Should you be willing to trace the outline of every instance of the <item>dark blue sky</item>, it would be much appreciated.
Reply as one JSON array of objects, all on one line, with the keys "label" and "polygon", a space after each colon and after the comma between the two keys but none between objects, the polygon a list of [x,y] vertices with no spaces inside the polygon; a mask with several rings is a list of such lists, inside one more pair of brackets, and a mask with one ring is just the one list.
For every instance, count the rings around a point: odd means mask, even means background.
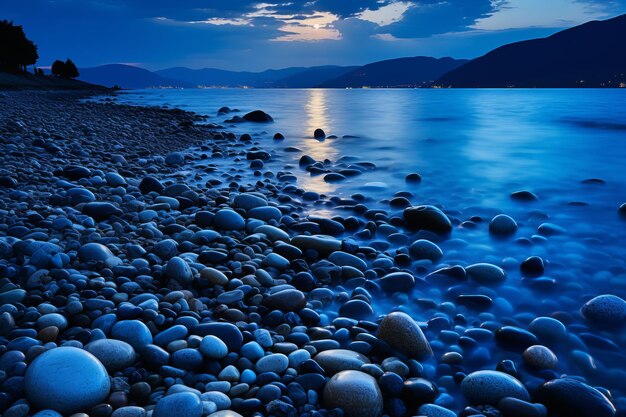
[{"label": "dark blue sky", "polygon": [[0,0],[0,19],[6,18],[24,26],[28,36],[39,45],[41,66],[48,65],[55,59],[70,57],[83,67],[111,63],[131,63],[150,69],[160,69],[173,66],[212,67],[235,70],[247,70],[332,64],[353,65],[396,57],[421,55],[473,58],[505,43],[552,34],[557,31],[589,20],[609,18],[626,12],[626,0],[423,0],[407,1],[385,0],[284,0],[264,3],[241,0]]}]

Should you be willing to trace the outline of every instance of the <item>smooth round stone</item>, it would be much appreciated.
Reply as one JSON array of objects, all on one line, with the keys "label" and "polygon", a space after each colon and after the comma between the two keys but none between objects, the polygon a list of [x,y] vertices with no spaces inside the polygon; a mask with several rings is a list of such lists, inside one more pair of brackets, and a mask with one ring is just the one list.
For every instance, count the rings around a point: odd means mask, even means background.
[{"label": "smooth round stone", "polygon": [[342,251],[337,251],[332,253],[328,258],[328,260],[336,265],[341,266],[350,266],[362,271],[364,271],[367,269],[367,265],[365,261],[358,257],[347,253]]},{"label": "smooth round stone", "polygon": [[181,165],[184,163],[185,159],[184,154],[180,152],[173,152],[166,155],[165,160],[165,164],[169,166],[176,166]]},{"label": "smooth round stone", "polygon": [[350,350],[342,349],[331,349],[320,352],[313,358],[323,369],[327,375],[333,375],[339,372],[347,370],[356,370],[360,369],[362,365],[370,363],[370,360],[365,356],[359,353]]},{"label": "smooth round stone", "polygon": [[258,207],[251,209],[247,211],[247,217],[262,220],[267,222],[273,219],[278,221],[282,216],[282,212],[278,208],[271,206],[266,206],[264,207]]},{"label": "smooth round stone", "polygon": [[531,367],[537,369],[555,369],[558,364],[558,359],[556,355],[548,348],[544,346],[540,345],[534,345],[527,348],[523,353],[523,358],[526,364]]},{"label": "smooth round stone", "polygon": [[142,194],[146,194],[152,192],[161,192],[165,187],[156,178],[148,176],[142,179],[138,187]]},{"label": "smooth round stone", "polygon": [[271,309],[283,311],[283,312],[298,311],[306,306],[306,299],[304,295],[301,291],[294,289],[286,289],[270,295],[263,300],[263,305]]},{"label": "smooth round stone", "polygon": [[342,244],[339,240],[329,237],[316,235],[312,236],[303,235],[293,236],[291,242],[292,244],[302,250],[312,249],[323,255],[327,256],[336,251],[341,250]]},{"label": "smooth round stone", "polygon": [[230,410],[221,410],[216,412],[209,415],[208,417],[242,417],[240,414],[234,411]]},{"label": "smooth round stone", "polygon": [[222,340],[217,337],[212,335],[208,335],[203,338],[200,344],[199,349],[202,354],[203,355],[208,358],[215,359],[221,359],[225,357],[228,353],[228,348]]},{"label": "smooth round stone", "polygon": [[80,261],[84,263],[91,261],[104,261],[114,256],[112,252],[105,246],[101,244],[92,242],[84,245],[78,250],[78,257]]},{"label": "smooth round stone", "polygon": [[558,225],[551,223],[544,223],[538,226],[538,233],[541,235],[546,237],[560,235],[565,234],[567,231],[562,227]]},{"label": "smooth round stone", "polygon": [[408,292],[412,290],[415,285],[415,278],[410,274],[406,272],[393,272],[382,277],[379,281],[381,287],[384,291],[388,293],[401,292]]},{"label": "smooth round stone", "polygon": [[430,205],[423,205],[406,208],[403,213],[405,224],[411,230],[426,230],[438,233],[448,233],[452,231],[452,225],[448,217],[438,208]]},{"label": "smooth round stone", "polygon": [[545,406],[541,404],[535,404],[511,397],[504,397],[498,403],[497,408],[502,412],[504,416],[511,417],[547,417],[547,410]]},{"label": "smooth round stone", "polygon": [[589,320],[602,325],[616,325],[623,324],[626,318],[626,301],[616,295],[605,294],[593,298],[583,305],[581,309],[583,316]]},{"label": "smooth round stone", "polygon": [[386,316],[381,322],[378,329],[378,337],[389,345],[393,349],[413,358],[422,358],[432,356],[432,350],[429,343],[421,329],[415,321],[408,315],[402,312],[392,312]]},{"label": "smooth round stone", "polygon": [[557,379],[545,383],[538,388],[536,395],[536,400],[546,406],[551,414],[570,417],[612,417],[616,415],[616,409],[609,399],[598,390],[584,383],[574,379],[567,378]]},{"label": "smooth round stone", "polygon": [[325,406],[329,409],[340,408],[346,417],[381,417],[383,408],[383,399],[382,394],[375,379],[371,376],[365,373],[354,370],[345,370],[334,375],[326,385],[323,392],[323,401]]},{"label": "smooth round stone", "polygon": [[508,236],[517,232],[518,226],[514,219],[507,215],[503,214],[499,214],[492,219],[489,225],[489,229],[490,233],[495,235],[502,236]]},{"label": "smooth round stone", "polygon": [[318,128],[314,130],[314,134],[313,135],[315,139],[322,139],[326,138],[326,134],[323,129],[319,128]]},{"label": "smooth round stone", "polygon": [[90,202],[85,204],[82,208],[82,212],[88,216],[92,217],[95,221],[102,221],[108,219],[113,216],[121,216],[124,212],[112,204],[107,202]]},{"label": "smooth round stone", "polygon": [[212,335],[216,336],[224,342],[227,346],[229,351],[239,351],[243,341],[243,336],[240,330],[234,325],[230,323],[220,322],[212,322],[208,323],[203,323],[196,326],[192,329],[192,334],[203,336]]},{"label": "smooth round stone", "polygon": [[224,286],[228,284],[229,280],[224,273],[214,268],[208,267],[204,269],[200,272],[202,278],[208,280],[212,284],[217,285]]},{"label": "smooth round stone", "polygon": [[31,417],[63,417],[63,415],[53,410],[43,410],[33,414],[33,416]]},{"label": "smooth round stone", "polygon": [[123,177],[118,174],[114,172],[110,172],[105,174],[105,179],[108,185],[114,187],[123,186],[128,185],[126,181]]},{"label": "smooth round stone", "polygon": [[56,327],[61,331],[67,328],[68,323],[66,318],[62,315],[58,313],[51,313],[40,316],[36,323],[38,329],[41,329],[52,326]]},{"label": "smooth round stone", "polygon": [[468,278],[481,284],[490,285],[502,283],[506,280],[506,274],[504,270],[496,265],[485,263],[477,263],[469,266],[465,268]]},{"label": "smooth round stone", "polygon": [[136,320],[127,320],[118,322],[112,327],[111,334],[113,338],[124,341],[132,346],[135,350],[139,350],[144,346],[153,343],[153,338],[151,333],[147,326],[143,322]]},{"label": "smooth round stone", "polygon": [[111,417],[145,417],[146,413],[145,409],[141,407],[133,406],[127,406],[116,409],[112,414]]},{"label": "smooth round stone", "polygon": [[153,417],[202,417],[203,407],[199,397],[195,394],[190,392],[180,392],[174,394],[168,395],[160,399],[157,403],[152,414]]},{"label": "smooth round stone", "polygon": [[234,207],[238,208],[242,208],[248,210],[259,207],[267,206],[268,204],[266,199],[255,194],[249,193],[244,193],[237,195],[234,199]]},{"label": "smooth round stone", "polygon": [[465,377],[461,384],[461,390],[463,394],[472,404],[481,405],[496,405],[503,397],[512,397],[527,401],[531,400],[528,392],[522,383],[513,377],[503,372],[488,370],[482,370],[470,374]]},{"label": "smooth round stone", "polygon": [[257,373],[269,372],[273,372],[279,374],[283,372],[287,369],[289,365],[289,361],[287,357],[283,354],[270,354],[259,359],[256,364],[256,369]]},{"label": "smooth round stone", "polygon": [[268,114],[260,110],[255,110],[253,111],[248,113],[243,116],[243,119],[249,122],[260,123],[266,123],[273,122],[273,118]]},{"label": "smooth round stone", "polygon": [[541,340],[543,341],[555,343],[563,341],[567,339],[567,330],[563,323],[551,317],[536,317],[529,325],[529,330]]},{"label": "smooth round stone", "polygon": [[167,262],[164,273],[167,278],[176,281],[182,285],[189,285],[193,280],[193,275],[190,266],[182,258],[178,257],[173,257]]},{"label": "smooth round stone", "polygon": [[236,212],[232,210],[227,209],[223,209],[218,211],[215,215],[213,219],[213,225],[219,230],[231,231],[232,230],[243,230],[245,226],[245,221],[241,215]]},{"label": "smooth round stone", "polygon": [[47,351],[39,355],[27,368],[24,380],[24,385],[26,396],[31,405],[40,409],[50,409],[66,415],[81,411],[87,411],[107,398],[110,390],[110,381],[106,369],[95,356],[81,349],[73,347],[59,347]]},{"label": "smooth round stone", "polygon": [[412,258],[418,260],[427,259],[433,262],[437,262],[443,257],[443,253],[441,249],[434,243],[427,240],[422,239],[416,241],[409,246],[409,253]]},{"label": "smooth round stone", "polygon": [[338,312],[340,316],[345,317],[352,318],[358,320],[365,320],[370,319],[374,316],[374,312],[370,304],[360,299],[353,299],[355,300],[350,300],[345,303],[340,307]]},{"label": "smooth round stone", "polygon": [[424,404],[419,407],[417,411],[418,415],[426,417],[457,417],[456,413],[450,410],[440,406],[433,404]]},{"label": "smooth round stone", "polygon": [[93,355],[104,365],[108,372],[112,374],[117,371],[125,369],[133,365],[136,359],[136,354],[132,346],[123,341],[114,339],[101,339],[88,343],[84,349]]}]

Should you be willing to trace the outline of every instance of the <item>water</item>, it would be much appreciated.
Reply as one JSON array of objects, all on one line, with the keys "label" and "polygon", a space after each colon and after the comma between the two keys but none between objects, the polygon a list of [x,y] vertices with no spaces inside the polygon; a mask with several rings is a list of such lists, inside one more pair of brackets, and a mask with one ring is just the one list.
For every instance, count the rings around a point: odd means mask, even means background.
[{"label": "water", "polygon": [[[413,204],[440,204],[461,222],[481,215],[476,228],[456,227],[451,239],[440,244],[445,254],[443,264],[495,263],[507,269],[507,285],[498,289],[467,285],[463,293],[490,295],[496,301],[491,311],[497,319],[525,327],[533,317],[564,311],[569,315],[570,332],[577,334],[590,330],[577,311],[590,297],[607,292],[626,298],[626,222],[617,215],[617,208],[626,201],[626,101],[622,90],[260,90],[219,89],[213,90],[150,90],[129,92],[119,95],[120,102],[178,107],[209,116],[208,122],[223,124],[230,116],[215,116],[221,106],[241,109],[241,114],[259,108],[274,116],[274,125],[243,124],[227,129],[240,133],[252,133],[260,146],[273,154],[268,169],[293,171],[300,187],[330,196],[367,195],[369,207],[385,208],[391,215],[401,215],[401,210],[390,209],[388,201],[396,192],[410,191]],[[296,163],[303,154],[334,161],[345,155],[376,164],[377,169],[338,183],[325,183],[322,176],[312,177]],[[600,371],[585,376],[592,382],[626,391],[623,354],[589,347]],[[542,256],[547,261],[546,276],[554,280],[554,285],[539,287],[531,285],[518,273],[519,262],[532,255]],[[502,211],[514,217],[521,227],[514,239],[494,240],[486,230],[490,217]],[[373,307],[381,315],[397,304],[420,320],[427,320],[437,313],[408,300],[377,300]],[[414,298],[431,298],[438,302],[454,301],[453,293],[439,288],[418,288]],[[575,344],[553,348],[562,355],[558,371],[579,374],[584,371],[567,357]],[[563,227],[567,233],[546,239],[537,235],[537,227],[546,221]],[[512,202],[510,193],[523,189],[536,193],[541,200],[533,203]],[[597,333],[623,347],[626,334],[618,331],[602,331]],[[317,127],[339,138],[317,141],[311,136]],[[351,215],[312,205],[308,212],[325,215]],[[424,180],[419,185],[406,184],[404,177],[411,172],[419,172]],[[286,140],[278,143],[271,139],[275,132],[284,133]],[[418,276],[434,268],[428,264],[417,267]],[[508,354],[499,352],[490,359],[491,366]],[[479,320],[481,313],[467,311],[467,316]],[[582,182],[587,179],[603,179],[604,184]],[[300,152],[285,152],[286,147],[298,147]],[[618,377],[611,377],[601,371],[618,372]],[[375,240],[384,241],[386,236],[376,236]]]}]

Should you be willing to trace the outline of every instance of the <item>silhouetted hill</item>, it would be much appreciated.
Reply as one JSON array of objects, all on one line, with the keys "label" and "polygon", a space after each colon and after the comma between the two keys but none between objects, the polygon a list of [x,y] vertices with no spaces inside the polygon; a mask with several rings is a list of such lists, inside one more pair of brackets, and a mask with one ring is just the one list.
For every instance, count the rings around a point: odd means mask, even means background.
[{"label": "silhouetted hill", "polygon": [[594,21],[559,32],[549,37],[514,43],[500,47],[442,76],[436,83],[441,86],[462,87],[601,87],[618,86],[626,80],[626,14],[606,21]]},{"label": "silhouetted hill", "polygon": [[357,88],[366,86],[371,87],[418,87],[426,85],[440,77],[447,72],[467,62],[467,60],[456,60],[448,57],[439,59],[420,56],[381,61],[365,65],[334,79],[321,83],[319,87],[334,88],[352,87]]},{"label": "silhouetted hill", "polygon": [[281,79],[275,82],[275,87],[286,88],[311,88],[316,87],[324,82],[341,76],[360,67],[357,66],[350,66],[346,67],[338,66],[325,66],[321,67],[315,67],[302,71]]},{"label": "silhouetted hill", "polygon": [[86,82],[104,85],[110,87],[117,85],[126,89],[136,89],[156,87],[194,87],[194,85],[181,81],[164,77],[145,69],[133,66],[121,64],[109,64],[95,67],[85,68],[79,68],[80,75],[79,79]]},{"label": "silhouetted hill", "polygon": [[285,87],[295,87],[316,86],[319,82],[312,84],[307,78],[325,80],[326,73],[329,77],[337,76],[342,67],[330,66],[322,66],[318,67],[293,67],[275,70],[268,70],[260,72],[230,71],[210,68],[198,69],[191,69],[183,67],[178,67],[155,71],[159,76],[182,80],[193,85],[198,86],[240,87],[244,86],[262,88]]},{"label": "silhouetted hill", "polygon": [[92,84],[77,80],[63,79],[50,76],[37,76],[27,73],[12,73],[0,72],[0,90],[29,90],[33,89],[42,90],[107,90],[104,86]]}]

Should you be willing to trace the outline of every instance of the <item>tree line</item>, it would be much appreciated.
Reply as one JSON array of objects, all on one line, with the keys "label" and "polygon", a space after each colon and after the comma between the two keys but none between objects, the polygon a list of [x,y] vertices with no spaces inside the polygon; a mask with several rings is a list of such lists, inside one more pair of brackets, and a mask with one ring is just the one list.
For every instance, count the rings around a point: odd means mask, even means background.
[{"label": "tree line", "polygon": [[[28,39],[21,25],[16,25],[12,22],[7,20],[2,20],[0,23],[0,72],[10,72],[14,73],[27,72],[27,67],[36,64],[39,58],[38,49],[32,40]],[[51,75],[66,79],[73,79],[79,76],[78,68],[70,58],[64,61],[60,60],[55,60],[51,67]],[[37,75],[44,75],[42,68],[35,68],[33,72]]]}]

